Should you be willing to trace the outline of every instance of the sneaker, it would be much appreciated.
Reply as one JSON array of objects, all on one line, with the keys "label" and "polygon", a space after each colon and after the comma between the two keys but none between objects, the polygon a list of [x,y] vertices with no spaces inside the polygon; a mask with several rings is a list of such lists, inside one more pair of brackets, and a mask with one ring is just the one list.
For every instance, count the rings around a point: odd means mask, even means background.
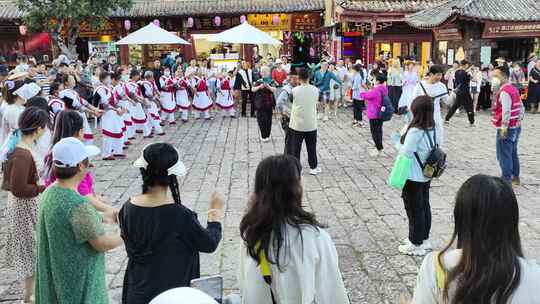
[{"label": "sneaker", "polygon": [[516,187],[521,185],[520,178],[518,177],[513,177],[512,180],[512,186]]},{"label": "sneaker", "polygon": [[325,115],[323,118],[323,121],[328,121],[329,119],[329,117]]},{"label": "sneaker", "polygon": [[317,115],[317,119],[320,119],[318,120],[322,119],[323,115],[322,113],[318,113]]},{"label": "sneaker", "polygon": [[428,240],[424,240],[421,246],[419,247],[421,247],[426,251],[432,251],[433,249],[432,243]]},{"label": "sneaker", "polygon": [[379,150],[375,149],[374,149],[370,151],[369,154],[371,157],[375,157],[379,156],[381,152]]},{"label": "sneaker", "polygon": [[309,174],[312,175],[316,175],[320,174],[322,170],[318,167],[317,168],[311,169],[310,168]]},{"label": "sneaker", "polygon": [[426,255],[426,250],[421,246],[423,245],[417,246],[413,244],[409,241],[408,244],[401,245],[398,247],[398,251],[403,254],[413,256],[422,256]]},{"label": "sneaker", "polygon": [[444,123],[445,126],[449,126],[450,124],[451,123],[447,120],[445,120]]}]

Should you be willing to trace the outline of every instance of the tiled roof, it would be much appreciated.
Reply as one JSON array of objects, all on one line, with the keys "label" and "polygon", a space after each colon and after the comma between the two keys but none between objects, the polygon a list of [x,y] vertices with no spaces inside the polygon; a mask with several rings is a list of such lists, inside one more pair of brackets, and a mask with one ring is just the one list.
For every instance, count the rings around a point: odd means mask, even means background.
[{"label": "tiled roof", "polygon": [[540,21],[540,0],[447,0],[440,4],[406,16],[406,22],[413,26],[421,28],[427,28],[439,26],[454,16],[484,20],[501,21]]},{"label": "tiled roof", "polygon": [[344,0],[335,0],[337,4],[345,10],[361,11],[366,12],[378,12],[401,13],[411,13],[433,6],[442,2],[444,0]]},{"label": "tiled roof", "polygon": [[[226,14],[259,13],[278,13],[324,10],[324,0],[134,0],[132,8],[125,10],[121,10],[113,13],[111,17],[142,17],[165,16],[176,16]],[[24,15],[17,9],[16,0],[0,0],[0,20],[8,20],[21,18]]]}]

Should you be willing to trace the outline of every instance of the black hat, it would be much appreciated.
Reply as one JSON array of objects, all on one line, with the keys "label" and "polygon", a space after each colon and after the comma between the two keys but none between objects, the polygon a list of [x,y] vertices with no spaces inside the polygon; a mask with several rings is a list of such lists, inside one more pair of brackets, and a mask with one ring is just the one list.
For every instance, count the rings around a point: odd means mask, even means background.
[{"label": "black hat", "polygon": [[0,65],[0,76],[4,76],[5,77],[9,75],[9,70],[7,66],[5,65]]}]

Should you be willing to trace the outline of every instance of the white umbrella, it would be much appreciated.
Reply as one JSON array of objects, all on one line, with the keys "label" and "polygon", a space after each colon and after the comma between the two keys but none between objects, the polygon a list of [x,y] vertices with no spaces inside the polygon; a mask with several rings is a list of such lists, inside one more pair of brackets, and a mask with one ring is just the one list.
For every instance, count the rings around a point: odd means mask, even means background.
[{"label": "white umbrella", "polygon": [[242,24],[220,33],[212,36],[207,40],[215,42],[233,43],[242,44],[255,44],[259,45],[264,44],[278,45],[282,43],[281,42],[271,37],[271,36],[246,22],[243,22]]},{"label": "white umbrella", "polygon": [[171,33],[160,27],[159,27],[152,23],[151,23],[146,26],[130,34],[117,42],[116,41],[116,45],[129,45],[136,44],[134,45],[163,44],[180,44],[189,45],[190,43],[172,33]]}]

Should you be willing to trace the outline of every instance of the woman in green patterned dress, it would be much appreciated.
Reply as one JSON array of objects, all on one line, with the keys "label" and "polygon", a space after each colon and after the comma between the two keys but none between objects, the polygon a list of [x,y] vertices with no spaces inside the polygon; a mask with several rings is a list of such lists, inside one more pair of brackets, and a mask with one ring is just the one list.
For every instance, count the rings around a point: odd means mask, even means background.
[{"label": "woman in green patterned dress", "polygon": [[[122,240],[119,235],[106,235],[102,225],[103,219],[87,199],[77,192],[77,188],[80,182],[84,177],[89,163],[88,158],[99,154],[99,149],[94,146],[86,146],[78,139],[72,137],[62,139],[53,148],[53,172],[58,180],[43,193],[38,213],[37,237],[38,255],[36,271],[36,304],[71,304],[75,303],[86,304],[100,304],[108,302],[105,274],[104,252],[122,245]],[[105,220],[113,222],[113,218]]]}]

